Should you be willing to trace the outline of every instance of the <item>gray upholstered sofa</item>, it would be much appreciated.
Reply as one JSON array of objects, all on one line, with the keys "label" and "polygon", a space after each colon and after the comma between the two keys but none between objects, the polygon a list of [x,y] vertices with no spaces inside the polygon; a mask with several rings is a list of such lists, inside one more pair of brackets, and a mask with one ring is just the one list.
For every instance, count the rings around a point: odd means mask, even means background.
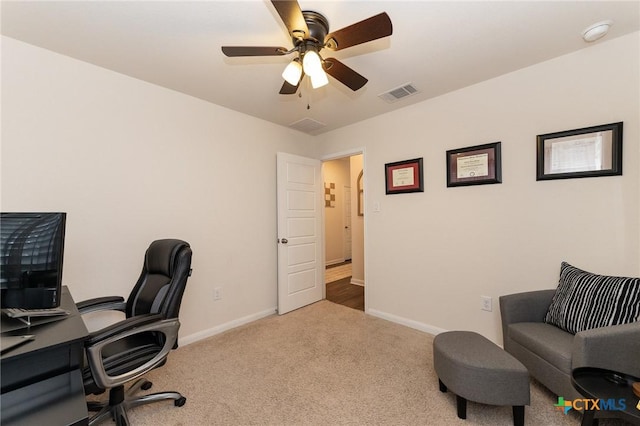
[{"label": "gray upholstered sofa", "polygon": [[550,289],[502,296],[499,300],[501,312],[504,349],[524,364],[531,375],[558,396],[562,396],[566,399],[574,399],[583,397],[571,385],[571,371],[576,368],[586,366],[603,368],[640,377],[640,322],[595,328],[578,332],[574,335],[544,321],[556,290]]}]

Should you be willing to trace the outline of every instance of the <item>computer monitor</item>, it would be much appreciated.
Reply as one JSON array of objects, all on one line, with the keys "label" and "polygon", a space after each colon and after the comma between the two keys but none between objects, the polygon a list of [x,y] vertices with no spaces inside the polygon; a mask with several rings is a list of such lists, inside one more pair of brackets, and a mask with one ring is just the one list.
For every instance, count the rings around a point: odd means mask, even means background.
[{"label": "computer monitor", "polygon": [[66,213],[4,213],[0,214],[0,303],[2,308],[45,309],[58,307],[60,303],[66,217]]}]

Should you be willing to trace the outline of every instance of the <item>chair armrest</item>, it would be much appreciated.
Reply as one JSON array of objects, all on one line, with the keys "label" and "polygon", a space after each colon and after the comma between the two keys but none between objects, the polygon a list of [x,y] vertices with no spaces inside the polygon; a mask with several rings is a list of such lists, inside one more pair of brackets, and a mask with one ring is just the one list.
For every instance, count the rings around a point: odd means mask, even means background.
[{"label": "chair armrest", "polygon": [[[168,354],[172,349],[177,339],[180,323],[178,319],[172,319],[162,320],[160,314],[149,315],[133,317],[123,321],[126,325],[115,324],[100,331],[90,338],[85,345],[87,361],[96,385],[104,389],[110,388],[138,378],[164,361]],[[161,333],[165,336],[163,347],[154,357],[138,367],[124,373],[112,377],[107,373],[102,358],[102,352],[105,347],[121,339],[137,334],[155,332]],[[121,328],[120,333],[115,332],[117,328]]]},{"label": "chair armrest", "polygon": [[128,318],[93,332],[89,334],[89,338],[85,340],[85,346],[91,346],[101,342],[102,341],[142,326],[159,322],[163,318],[161,314],[145,314]]},{"label": "chair armrest", "polygon": [[509,324],[521,322],[543,322],[545,316],[555,293],[555,289],[540,290],[500,296],[499,301],[503,335],[503,340],[507,339],[507,329]]},{"label": "chair armrest", "polygon": [[126,304],[123,297],[117,296],[109,296],[107,297],[102,297],[85,300],[80,302],[76,303],[76,306],[81,315],[91,312],[105,310],[114,310],[124,312],[126,308]]},{"label": "chair armrest", "polygon": [[572,368],[585,367],[591,367],[602,368],[635,376],[640,378],[640,322],[611,326],[587,330],[577,333],[573,342],[572,357]]}]

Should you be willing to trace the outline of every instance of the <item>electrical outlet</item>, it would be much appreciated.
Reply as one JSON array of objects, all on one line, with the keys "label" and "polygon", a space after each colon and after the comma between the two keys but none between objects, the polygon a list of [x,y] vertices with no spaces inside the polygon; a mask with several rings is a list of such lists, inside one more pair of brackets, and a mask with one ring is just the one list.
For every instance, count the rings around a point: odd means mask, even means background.
[{"label": "electrical outlet", "polygon": [[488,296],[481,296],[481,310],[492,312],[492,298]]},{"label": "electrical outlet", "polygon": [[221,287],[217,287],[213,289],[213,298],[214,300],[218,300],[222,299],[222,289]]}]

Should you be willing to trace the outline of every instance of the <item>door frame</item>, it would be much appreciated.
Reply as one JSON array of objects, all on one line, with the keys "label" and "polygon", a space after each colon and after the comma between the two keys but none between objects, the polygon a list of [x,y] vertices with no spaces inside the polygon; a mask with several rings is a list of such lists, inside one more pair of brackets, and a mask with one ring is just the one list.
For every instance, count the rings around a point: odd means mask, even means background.
[{"label": "door frame", "polygon": [[[363,186],[365,197],[365,205],[363,209],[365,213],[363,218],[364,222],[363,245],[364,243],[364,272],[366,280],[365,290],[364,292],[365,298],[364,302],[365,308],[365,312],[368,312],[369,303],[368,302],[370,291],[372,281],[368,272],[368,251],[366,245],[368,237],[368,216],[366,207],[367,205],[366,200],[369,198],[365,196],[368,192],[368,177],[365,147],[356,147],[347,150],[324,155],[319,158],[322,163],[329,161],[357,155],[362,155],[363,165]],[[323,247],[326,247],[325,234],[325,223],[324,212],[323,210],[322,225],[322,231]],[[326,299],[326,284],[323,288],[323,299]],[[324,182],[324,168],[321,174]]]}]

